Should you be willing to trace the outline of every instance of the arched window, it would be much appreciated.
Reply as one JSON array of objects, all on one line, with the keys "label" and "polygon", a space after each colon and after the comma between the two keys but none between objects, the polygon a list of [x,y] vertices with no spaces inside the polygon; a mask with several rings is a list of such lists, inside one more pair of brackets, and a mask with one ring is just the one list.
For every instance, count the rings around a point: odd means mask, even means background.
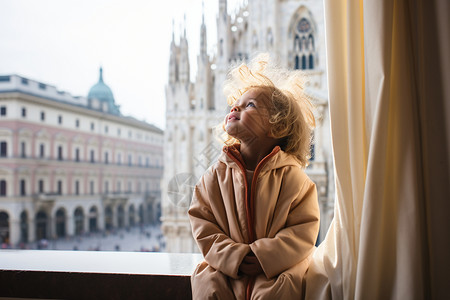
[{"label": "arched window", "polygon": [[294,52],[301,50],[301,48],[300,39],[298,35],[296,35],[294,41]]},{"label": "arched window", "polygon": [[95,232],[98,230],[97,221],[98,216],[97,207],[93,206],[92,206],[89,211],[89,231],[91,232]]},{"label": "arched window", "polygon": [[113,211],[110,205],[105,208],[105,215],[104,219],[105,223],[105,229],[107,230],[111,230],[113,227]]},{"label": "arched window", "polygon": [[8,213],[2,211],[1,213],[0,211],[0,243],[10,244],[9,243],[9,233],[10,229],[9,224],[9,217]]},{"label": "arched window", "polygon": [[75,230],[75,234],[78,235],[82,234],[84,230],[84,215],[83,211],[81,207],[79,207],[75,210],[74,214]]},{"label": "arched window", "polygon": [[124,210],[123,205],[120,205],[118,208],[117,223],[119,228],[120,228],[124,227],[125,223],[124,225],[125,218],[125,214]]},{"label": "arched window", "polygon": [[139,207],[139,213],[138,211],[139,218],[139,222],[141,225],[144,224],[145,218],[144,213],[143,204],[140,204]]},{"label": "arched window", "polygon": [[66,235],[66,214],[64,209],[62,208],[61,208],[57,210],[56,215],[56,234],[58,238],[65,237]]},{"label": "arched window", "polygon": [[294,16],[291,25],[291,29],[290,36],[293,42],[293,47],[290,56],[293,60],[291,64],[293,68],[303,70],[315,68],[315,56],[317,55],[315,51],[315,28],[312,16],[305,7],[301,7]]},{"label": "arched window", "polygon": [[36,225],[36,240],[46,239],[48,235],[47,233],[48,225],[48,218],[46,212],[42,211],[39,211],[36,215],[35,219]]},{"label": "arched window", "polygon": [[20,216],[20,241],[23,243],[27,243],[28,241],[28,219],[27,212],[25,211],[23,211]]},{"label": "arched window", "polygon": [[311,33],[308,38],[309,49],[313,51],[315,50],[314,39],[313,35]]},{"label": "arched window", "polygon": [[130,226],[134,226],[135,224],[135,209],[133,205],[132,204],[129,208],[129,224]]}]

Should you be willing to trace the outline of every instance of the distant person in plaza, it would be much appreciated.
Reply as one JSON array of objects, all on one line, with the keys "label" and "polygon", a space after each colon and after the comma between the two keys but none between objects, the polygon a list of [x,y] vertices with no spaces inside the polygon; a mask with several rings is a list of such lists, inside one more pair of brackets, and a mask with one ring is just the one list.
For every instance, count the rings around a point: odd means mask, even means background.
[{"label": "distant person in plaza", "polygon": [[195,270],[191,280],[194,299],[301,299],[303,277],[308,268],[319,230],[319,210],[316,187],[303,170],[307,166],[310,153],[311,133],[315,123],[311,105],[304,93],[303,73],[276,68],[269,60],[268,55],[258,55],[249,65],[243,64],[231,70],[224,89],[231,111],[225,118],[223,126],[226,135],[224,148],[217,162],[208,169],[196,186],[189,212],[193,235],[205,259]]}]

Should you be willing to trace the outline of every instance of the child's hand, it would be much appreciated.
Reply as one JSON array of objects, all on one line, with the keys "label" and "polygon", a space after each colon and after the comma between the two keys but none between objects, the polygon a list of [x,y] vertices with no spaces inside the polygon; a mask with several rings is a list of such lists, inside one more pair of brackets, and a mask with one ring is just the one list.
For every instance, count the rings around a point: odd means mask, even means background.
[{"label": "child's hand", "polygon": [[260,274],[263,273],[262,267],[261,267],[260,263],[257,258],[253,253],[251,253],[244,257],[244,258],[239,268],[239,271],[244,274],[248,276],[255,276]]}]

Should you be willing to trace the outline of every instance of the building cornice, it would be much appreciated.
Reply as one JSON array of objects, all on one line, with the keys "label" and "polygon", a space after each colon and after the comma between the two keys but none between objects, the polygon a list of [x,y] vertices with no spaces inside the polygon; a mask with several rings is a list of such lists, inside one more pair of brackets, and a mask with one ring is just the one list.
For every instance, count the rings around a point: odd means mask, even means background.
[{"label": "building cornice", "polygon": [[66,103],[59,100],[47,98],[35,95],[31,93],[18,90],[2,90],[0,93],[0,100],[19,100],[35,104],[47,106],[53,108],[58,108],[62,110],[67,110],[97,118],[126,125],[131,126],[145,130],[149,130],[162,135],[163,130],[153,125],[133,118],[128,116],[119,116],[90,109],[82,105],[78,105],[71,103]]}]

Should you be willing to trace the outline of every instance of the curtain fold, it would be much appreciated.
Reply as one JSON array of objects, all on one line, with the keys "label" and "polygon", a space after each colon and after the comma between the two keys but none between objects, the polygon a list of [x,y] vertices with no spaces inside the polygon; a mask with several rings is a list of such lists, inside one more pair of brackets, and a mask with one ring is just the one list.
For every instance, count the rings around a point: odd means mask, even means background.
[{"label": "curtain fold", "polygon": [[449,174],[450,112],[449,13],[449,2],[436,0],[374,0],[346,1],[324,0],[331,128],[335,167],[336,193],[335,217],[325,239],[318,248],[306,277],[306,299],[444,299],[450,295],[445,278],[450,266],[450,178]]}]

